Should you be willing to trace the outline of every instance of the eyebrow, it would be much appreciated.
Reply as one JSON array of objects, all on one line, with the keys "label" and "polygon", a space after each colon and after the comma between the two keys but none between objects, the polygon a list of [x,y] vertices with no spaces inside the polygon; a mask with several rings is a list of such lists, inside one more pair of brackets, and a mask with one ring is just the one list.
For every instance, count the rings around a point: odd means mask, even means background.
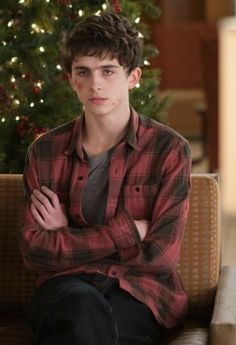
[{"label": "eyebrow", "polygon": [[[97,69],[112,68],[119,68],[119,66],[110,64],[106,64],[108,65],[104,65],[97,67],[99,68],[95,68],[93,69]],[[82,69],[91,70],[94,68],[89,68],[88,66],[78,65],[74,67],[75,70]]]}]

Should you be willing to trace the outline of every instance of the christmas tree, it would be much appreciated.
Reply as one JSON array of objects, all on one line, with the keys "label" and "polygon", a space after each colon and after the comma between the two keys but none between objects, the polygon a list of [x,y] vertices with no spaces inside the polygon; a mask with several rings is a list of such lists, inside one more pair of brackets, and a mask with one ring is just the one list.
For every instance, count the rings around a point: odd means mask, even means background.
[{"label": "christmas tree", "polygon": [[161,122],[165,121],[166,98],[161,99],[156,95],[160,80],[159,71],[150,67],[149,59],[157,53],[156,48],[149,42],[149,27],[143,18],[157,18],[160,14],[159,9],[152,0],[125,0],[121,1],[89,0],[6,0],[1,4],[0,13],[0,128],[1,133],[0,140],[0,173],[19,173],[23,171],[25,157],[28,146],[36,137],[47,130],[70,120],[80,114],[82,109],[75,95],[71,89],[65,74],[62,70],[60,62],[59,44],[61,40],[62,33],[70,28],[85,16],[92,14],[98,14],[103,11],[116,11],[129,18],[144,38],[143,75],[141,82],[131,93],[130,102],[137,110],[143,114],[154,118]]}]

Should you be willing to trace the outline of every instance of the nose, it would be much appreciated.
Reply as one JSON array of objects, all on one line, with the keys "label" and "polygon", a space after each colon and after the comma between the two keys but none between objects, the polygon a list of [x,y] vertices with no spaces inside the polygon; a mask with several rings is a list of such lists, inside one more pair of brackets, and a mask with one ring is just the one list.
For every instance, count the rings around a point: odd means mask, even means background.
[{"label": "nose", "polygon": [[90,86],[92,91],[94,91],[101,90],[102,86],[102,79],[99,73],[98,72],[94,72],[93,74],[92,72],[91,79],[91,86]]}]

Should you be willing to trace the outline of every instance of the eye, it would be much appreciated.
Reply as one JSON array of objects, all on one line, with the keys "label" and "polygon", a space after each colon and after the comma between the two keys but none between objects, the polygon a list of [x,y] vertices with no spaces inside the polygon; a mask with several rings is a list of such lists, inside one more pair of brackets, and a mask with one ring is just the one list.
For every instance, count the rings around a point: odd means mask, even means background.
[{"label": "eye", "polygon": [[87,70],[77,70],[76,75],[77,75],[81,77],[87,77],[89,73]]},{"label": "eye", "polygon": [[104,72],[105,75],[108,76],[112,75],[114,73],[113,70],[107,69],[105,69]]}]

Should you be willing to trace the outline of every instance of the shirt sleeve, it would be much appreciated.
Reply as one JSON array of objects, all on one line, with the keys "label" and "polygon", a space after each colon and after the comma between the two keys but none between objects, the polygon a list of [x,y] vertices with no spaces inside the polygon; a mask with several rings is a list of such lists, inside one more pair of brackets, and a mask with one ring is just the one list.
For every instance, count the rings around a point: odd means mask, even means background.
[{"label": "shirt sleeve", "polygon": [[25,198],[25,203],[21,221],[20,232],[20,248],[25,263],[28,268],[33,270],[56,271],[69,268],[101,259],[117,253],[122,249],[133,247],[140,239],[139,233],[133,220],[125,210],[120,209],[114,217],[110,219],[106,225],[102,226],[75,228],[67,227],[54,230],[45,230],[41,228],[33,218],[30,208],[30,195],[32,190],[40,187],[39,179],[37,171],[37,161],[30,151],[27,156],[26,164],[24,174]]},{"label": "shirt sleeve", "polygon": [[168,274],[176,270],[184,229],[189,207],[189,193],[191,185],[190,172],[191,174],[191,159],[188,144],[186,143],[178,149],[174,151],[166,160],[163,169],[163,176],[160,189],[158,193],[153,211],[151,225],[144,240],[138,243],[130,249],[121,249],[120,253],[121,261],[140,270],[147,272],[158,274]]}]

